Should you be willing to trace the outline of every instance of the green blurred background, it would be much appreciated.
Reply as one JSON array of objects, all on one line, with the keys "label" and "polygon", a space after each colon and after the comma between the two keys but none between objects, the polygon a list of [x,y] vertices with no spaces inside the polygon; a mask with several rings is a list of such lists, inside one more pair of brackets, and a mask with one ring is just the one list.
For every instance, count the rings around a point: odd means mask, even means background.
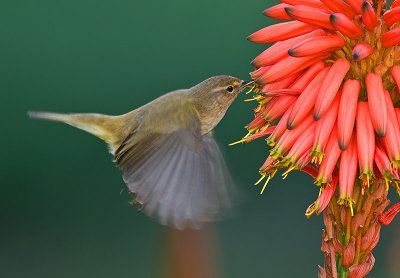
[{"label": "green blurred background", "polygon": [[[1,82],[1,123],[0,250],[0,277],[156,277],[161,269],[159,264],[163,243],[163,228],[127,204],[131,197],[119,191],[125,187],[120,172],[113,164],[104,143],[90,135],[65,125],[27,119],[26,110],[46,110],[64,112],[96,112],[112,114],[125,113],[173,89],[189,87],[213,75],[227,74],[246,79],[252,69],[249,63],[265,46],[251,44],[245,40],[247,35],[273,22],[260,14],[263,10],[278,1],[241,1],[235,0],[169,1],[85,0],[55,1],[3,0],[0,10],[1,58],[0,70]],[[318,190],[306,174],[293,172],[284,182],[278,177],[271,182],[263,195],[259,195],[260,188],[252,185],[259,178],[257,170],[266,158],[266,145],[262,140],[243,146],[227,147],[228,143],[241,138],[245,133],[243,126],[251,120],[253,104],[242,102],[246,98],[243,93],[232,106],[224,119],[216,129],[216,136],[220,142],[237,183],[244,193],[245,199],[236,217],[218,224],[218,237],[224,277],[317,277],[317,264],[323,264],[323,255],[320,251],[322,218],[315,216],[308,220],[304,216],[305,208],[317,198]],[[389,251],[395,232],[395,226],[382,230],[382,240],[374,252],[378,262],[370,277],[388,277]]]}]

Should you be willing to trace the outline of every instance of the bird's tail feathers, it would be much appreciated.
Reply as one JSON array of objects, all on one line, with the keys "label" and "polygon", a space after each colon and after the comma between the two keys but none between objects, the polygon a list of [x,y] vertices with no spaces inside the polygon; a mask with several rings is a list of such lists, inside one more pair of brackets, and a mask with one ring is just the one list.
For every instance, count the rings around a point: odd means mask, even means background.
[{"label": "bird's tail feathers", "polygon": [[48,112],[30,111],[28,113],[29,117],[63,122],[88,132],[102,139],[107,142],[110,146],[114,145],[118,139],[117,135],[118,123],[117,116],[112,116],[100,114],[90,113],[82,113],[64,114]]}]

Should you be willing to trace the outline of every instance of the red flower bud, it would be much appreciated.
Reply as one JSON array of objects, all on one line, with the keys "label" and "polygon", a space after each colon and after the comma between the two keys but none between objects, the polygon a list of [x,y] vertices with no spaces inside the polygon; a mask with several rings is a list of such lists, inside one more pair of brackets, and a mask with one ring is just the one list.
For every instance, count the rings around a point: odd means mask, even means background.
[{"label": "red flower bud", "polygon": [[296,21],[290,21],[288,22],[280,23],[266,27],[254,33],[247,38],[250,41],[256,43],[271,43],[275,42],[289,39],[301,35],[308,33],[318,28],[314,26],[302,22]]},{"label": "red flower bud", "polygon": [[362,20],[367,30],[372,30],[379,24],[377,19],[376,14],[373,8],[369,2],[368,1],[364,1],[361,6]]},{"label": "red flower bud", "polygon": [[377,134],[382,137],[386,136],[387,114],[387,108],[385,104],[385,98],[383,86],[382,79],[378,74],[371,73],[366,76],[365,80],[367,89],[368,99],[368,104],[372,123]]},{"label": "red flower bud", "polygon": [[360,171],[362,180],[364,184],[369,185],[369,180],[374,177],[373,170],[373,163],[375,148],[375,137],[373,127],[371,120],[370,114],[367,102],[359,102],[357,107],[356,124],[357,145],[359,164]]},{"label": "red flower bud", "polygon": [[354,47],[352,53],[352,58],[356,61],[362,60],[372,54],[372,47],[369,45],[364,43],[360,43],[355,46]]},{"label": "red flower bud", "polygon": [[338,114],[337,124],[338,130],[338,137],[339,145],[342,150],[345,150],[349,144],[352,132],[353,132],[356,114],[357,109],[357,105],[360,88],[360,84],[357,80],[353,80],[349,79],[344,83],[343,88],[342,94],[340,100],[340,104]]},{"label": "red flower bud", "polygon": [[356,39],[362,35],[363,33],[362,29],[358,26],[353,23],[348,17],[343,14],[340,13],[330,14],[330,21],[334,28],[338,31],[352,39]]},{"label": "red flower bud", "polygon": [[286,7],[290,5],[283,3],[276,5],[264,10],[263,14],[273,19],[280,20],[291,20],[291,17],[287,15],[284,9]]},{"label": "red flower bud", "polygon": [[314,119],[318,121],[331,104],[336,95],[339,88],[342,82],[344,77],[350,68],[350,64],[347,60],[339,59],[335,61],[335,62],[330,69],[323,82],[321,86],[318,94],[316,100],[314,111]]},{"label": "red flower bud", "polygon": [[330,30],[334,30],[334,28],[331,23],[329,14],[324,12],[319,9],[311,7],[299,5],[295,5],[297,6],[291,6],[285,7],[285,10],[288,15],[294,19],[312,25],[314,25],[320,28],[325,28]]}]

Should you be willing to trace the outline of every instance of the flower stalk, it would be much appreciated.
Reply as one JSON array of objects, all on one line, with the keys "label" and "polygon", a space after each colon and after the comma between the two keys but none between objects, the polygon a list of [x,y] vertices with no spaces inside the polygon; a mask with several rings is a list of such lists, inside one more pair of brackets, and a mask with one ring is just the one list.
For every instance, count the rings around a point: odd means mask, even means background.
[{"label": "flower stalk", "polygon": [[324,267],[319,267],[319,277],[341,277],[339,278],[363,277],[368,274],[373,267],[375,262],[372,251],[379,241],[381,224],[378,217],[388,205],[387,192],[384,180],[378,179],[372,183],[369,189],[364,191],[364,194],[359,194],[363,186],[359,183],[356,184],[354,189],[358,198],[353,204],[356,208],[353,212],[347,207],[338,205],[337,200],[338,195],[336,193],[323,213],[325,228],[323,235],[322,251],[326,259]]}]

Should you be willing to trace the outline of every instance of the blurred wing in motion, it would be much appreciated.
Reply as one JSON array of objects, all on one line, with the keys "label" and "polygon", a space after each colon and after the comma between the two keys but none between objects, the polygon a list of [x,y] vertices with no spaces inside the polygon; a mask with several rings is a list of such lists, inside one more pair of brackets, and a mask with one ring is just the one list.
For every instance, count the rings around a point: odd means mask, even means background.
[{"label": "blurred wing in motion", "polygon": [[214,221],[220,218],[221,212],[230,207],[232,191],[230,190],[231,180],[224,161],[218,146],[214,139],[209,135],[200,136],[200,122],[194,117],[192,123],[188,128],[178,128],[168,133],[151,133],[133,132],[115,152],[115,160],[117,164],[123,171],[123,178],[131,192],[136,194],[136,201],[142,205],[145,213],[158,219],[161,223],[178,229],[193,228],[200,228],[203,223]]}]

